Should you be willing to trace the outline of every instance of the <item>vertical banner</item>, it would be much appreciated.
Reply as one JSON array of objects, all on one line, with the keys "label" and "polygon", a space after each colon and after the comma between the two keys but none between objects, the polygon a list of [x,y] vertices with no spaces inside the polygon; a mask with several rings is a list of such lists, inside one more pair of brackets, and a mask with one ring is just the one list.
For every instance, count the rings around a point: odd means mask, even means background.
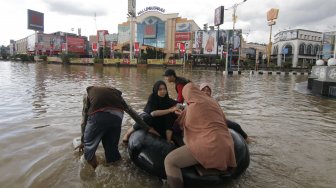
[{"label": "vertical banner", "polygon": [[93,52],[97,52],[97,46],[98,48],[97,43],[93,42],[95,43],[92,43],[92,50]]},{"label": "vertical banner", "polygon": [[219,25],[223,24],[224,18],[224,6],[221,6],[215,9],[214,24],[215,26],[219,26]]},{"label": "vertical banner", "polygon": [[62,42],[61,47],[62,52],[66,52],[66,47],[67,49],[66,45],[67,47],[67,43],[63,43]]},{"label": "vertical banner", "polygon": [[204,49],[204,54],[216,54],[217,46],[217,40],[216,31],[214,30],[209,30],[211,31],[203,32],[203,39],[202,46]]},{"label": "vertical banner", "polygon": [[181,53],[184,54],[185,52],[185,43],[179,43],[179,48]]},{"label": "vertical banner", "polygon": [[139,46],[139,42],[134,42],[134,48],[135,56],[138,57],[139,53],[139,49],[140,51]]},{"label": "vertical banner", "polygon": [[195,46],[196,54],[201,54],[202,52],[203,35],[203,31],[199,30],[200,31],[195,32]]}]

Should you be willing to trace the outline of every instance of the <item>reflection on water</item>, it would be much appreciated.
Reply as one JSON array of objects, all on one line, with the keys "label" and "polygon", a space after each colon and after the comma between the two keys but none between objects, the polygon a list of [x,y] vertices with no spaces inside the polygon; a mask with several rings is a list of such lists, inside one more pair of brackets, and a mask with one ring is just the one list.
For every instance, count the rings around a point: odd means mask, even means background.
[{"label": "reflection on water", "polygon": [[[124,160],[120,165],[110,167],[100,166],[97,170],[97,177],[91,180],[84,181],[79,178],[79,154],[72,149],[72,139],[80,134],[81,103],[82,95],[88,85],[112,85],[123,91],[123,95],[133,108],[140,112],[144,106],[153,84],[157,80],[162,79],[163,68],[142,69],[123,67],[81,66],[72,66],[0,62],[0,89],[1,93],[0,108],[0,148],[1,152],[0,163],[0,182],[2,187],[138,187],[162,187],[161,181],[157,178],[149,175],[136,167],[129,159],[125,148],[120,148]],[[228,183],[227,187],[333,187],[336,183],[335,177],[336,171],[336,130],[335,126],[336,118],[335,114],[336,104],[335,100],[310,95],[305,88],[307,76],[295,75],[241,75],[224,77],[220,72],[199,70],[177,70],[177,74],[187,77],[196,83],[207,82],[212,83],[214,96],[225,112],[228,118],[241,124],[248,134],[257,141],[250,144],[251,160],[250,167],[241,177]],[[126,115],[123,121],[123,132],[134,122]],[[174,99],[176,95],[173,85],[168,84],[170,95]],[[99,160],[104,161],[103,149],[99,147],[98,154]]]}]

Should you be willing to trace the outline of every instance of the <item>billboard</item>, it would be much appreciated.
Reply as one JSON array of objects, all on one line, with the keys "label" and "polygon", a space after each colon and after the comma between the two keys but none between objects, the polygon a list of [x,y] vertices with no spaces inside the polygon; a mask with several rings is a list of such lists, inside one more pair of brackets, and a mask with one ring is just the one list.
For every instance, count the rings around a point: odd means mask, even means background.
[{"label": "billboard", "polygon": [[175,40],[176,42],[183,41],[190,41],[191,37],[191,33],[189,32],[176,32],[175,35]]},{"label": "billboard", "polygon": [[203,31],[201,30],[199,30],[195,32],[195,37],[194,37],[195,39],[193,48],[195,48],[196,55],[197,54],[201,54],[202,52],[203,35]]},{"label": "billboard", "polygon": [[115,34],[111,34],[105,35],[105,41],[110,42],[117,42],[118,40],[118,34],[114,33]]},{"label": "billboard", "polygon": [[190,47],[190,42],[189,41],[181,42],[176,42],[175,40],[175,50],[179,50],[181,48],[180,44],[183,43],[184,44],[184,48],[186,52]]},{"label": "billboard", "polygon": [[44,15],[43,13],[31,10],[28,9],[28,29],[35,30],[35,31],[39,31],[43,32],[44,30]]},{"label": "billboard", "polygon": [[216,26],[220,26],[219,25],[223,24],[224,16],[224,6],[221,6],[215,9],[214,21],[214,25]]},{"label": "billboard", "polygon": [[127,42],[131,41],[130,40],[130,26],[128,25],[120,25],[122,24],[118,25],[118,43],[121,44]]},{"label": "billboard", "polygon": [[128,0],[128,12],[131,16],[135,17],[136,15],[136,0]]},{"label": "billboard", "polygon": [[275,9],[274,8],[270,9],[267,13],[267,21],[272,21],[276,19],[277,19],[278,15],[279,9]]},{"label": "billboard", "polygon": [[176,32],[190,32],[191,30],[191,24],[188,22],[184,23],[176,23]]},{"label": "billboard", "polygon": [[108,35],[108,31],[106,30],[98,30],[97,33],[98,38],[98,42],[105,42],[105,35]]},{"label": "billboard", "polygon": [[148,24],[150,25],[145,25],[144,30],[144,38],[149,39],[155,39],[156,37],[156,24]]},{"label": "billboard", "polygon": [[68,50],[68,52],[71,52],[84,54],[85,50],[85,45],[84,40],[83,38],[71,37],[67,36],[66,38]]},{"label": "billboard", "polygon": [[27,51],[35,51],[35,46],[37,43],[36,39],[36,35],[34,34],[27,37]]},{"label": "billboard", "polygon": [[228,38],[228,34],[227,31],[223,30],[220,30],[219,33],[218,37],[217,44],[219,47],[224,46],[226,46]]},{"label": "billboard", "polygon": [[229,41],[228,41],[230,45],[231,46],[233,51],[238,51],[238,50],[241,46],[241,42],[242,30],[240,29],[236,29],[238,30],[226,30],[226,31],[228,38]]},{"label": "billboard", "polygon": [[335,47],[336,33],[330,32],[325,32],[327,33],[323,33],[323,59],[327,59],[331,58],[334,52],[335,49],[336,51]]},{"label": "billboard", "polygon": [[217,39],[217,31],[213,30],[207,31],[201,30],[199,30],[195,32],[195,38],[193,47],[195,51],[194,52],[194,53],[199,54],[217,54],[217,46],[218,48],[218,53],[220,53],[224,50],[228,49],[228,43],[236,49],[240,48],[241,36],[241,30],[235,30],[236,35],[235,36],[235,40],[233,40],[233,30],[219,30]]},{"label": "billboard", "polygon": [[93,43],[92,44],[92,51],[97,52],[98,46],[99,45],[95,42]]},{"label": "billboard", "polygon": [[203,31],[203,37],[202,46],[204,54],[216,54],[217,52],[217,40],[216,31],[214,30],[211,30],[207,31]]}]

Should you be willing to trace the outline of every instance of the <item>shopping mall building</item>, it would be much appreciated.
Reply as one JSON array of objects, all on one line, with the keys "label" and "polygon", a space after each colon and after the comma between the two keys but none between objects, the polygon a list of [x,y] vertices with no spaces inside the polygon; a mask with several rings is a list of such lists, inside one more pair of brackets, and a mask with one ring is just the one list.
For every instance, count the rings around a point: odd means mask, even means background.
[{"label": "shopping mall building", "polygon": [[178,53],[179,47],[179,43],[184,43],[186,53],[191,53],[194,38],[193,37],[194,32],[201,28],[196,24],[194,20],[190,20],[186,18],[182,18],[178,16],[178,13],[174,13],[166,14],[165,9],[158,7],[154,6],[152,7],[147,7],[139,11],[137,17],[133,18],[129,17],[127,21],[118,25],[118,44],[116,49],[121,49],[122,46],[126,44],[130,44],[130,41],[134,41],[131,44],[135,44],[135,48],[143,48],[147,46],[156,47],[154,48],[162,49],[165,54],[167,54],[166,57],[171,57],[174,53]]}]

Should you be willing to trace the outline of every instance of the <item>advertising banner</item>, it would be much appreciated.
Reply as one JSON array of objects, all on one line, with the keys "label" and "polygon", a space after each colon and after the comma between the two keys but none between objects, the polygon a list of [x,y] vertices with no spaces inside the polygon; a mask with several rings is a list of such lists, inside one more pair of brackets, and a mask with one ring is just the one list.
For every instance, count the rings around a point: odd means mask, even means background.
[{"label": "advertising banner", "polygon": [[139,55],[140,47],[139,42],[134,42],[134,48],[135,56],[138,57]]},{"label": "advertising banner", "polygon": [[92,51],[97,52],[98,47],[97,43],[92,43]]},{"label": "advertising banner", "polygon": [[117,43],[118,39],[118,35],[116,34],[106,34],[105,37],[105,41],[107,42],[111,42],[116,41]]},{"label": "advertising banner", "polygon": [[191,33],[189,32],[176,32],[175,35],[175,41],[177,42],[186,41],[190,41],[191,37]]},{"label": "advertising banner", "polygon": [[274,8],[270,9],[267,13],[267,21],[271,21],[277,19],[278,15],[279,9],[275,9]]},{"label": "advertising banner", "polygon": [[36,39],[36,35],[34,34],[27,37],[27,51],[35,51]]},{"label": "advertising banner", "polygon": [[106,30],[98,30],[97,33],[98,38],[98,42],[105,42],[105,35],[108,35],[108,31]]},{"label": "advertising banner", "polygon": [[175,42],[175,50],[179,50],[180,48],[180,44],[183,43],[184,45],[185,50],[188,50],[190,46],[190,42],[188,41],[184,41],[186,42]]},{"label": "advertising banner", "polygon": [[61,46],[61,50],[62,52],[66,52],[67,48],[66,43],[62,43]]},{"label": "advertising banner", "polygon": [[227,43],[228,35],[226,31],[224,30],[220,30],[219,33],[219,37],[217,41],[217,43],[219,47],[221,46],[225,46]]},{"label": "advertising banner", "polygon": [[176,32],[190,32],[191,30],[191,24],[188,22],[184,23],[176,23]]},{"label": "advertising banner", "polygon": [[134,17],[136,16],[136,0],[128,0],[128,13]]},{"label": "advertising banner", "polygon": [[139,52],[139,42],[135,42],[134,45],[134,50],[135,52]]},{"label": "advertising banner", "polygon": [[238,29],[233,32],[233,30],[226,30],[227,33],[229,37],[229,43],[233,50],[234,51],[238,51],[238,50],[240,47],[241,43],[241,39],[242,31],[241,29]]},{"label": "advertising banner", "polygon": [[144,38],[149,39],[155,39],[156,37],[156,24],[152,24],[148,25],[145,25],[144,30]]},{"label": "advertising banner", "polygon": [[28,29],[34,30],[37,31],[42,31],[43,33],[44,29],[44,13],[39,12],[31,10],[28,9]]},{"label": "advertising banner", "polygon": [[127,42],[131,41],[130,40],[130,29],[129,25],[118,25],[118,43],[121,44]]},{"label": "advertising banner", "polygon": [[200,30],[196,32],[195,33],[195,39],[194,46],[196,53],[196,54],[200,54],[202,53],[203,37],[203,32],[204,31]]},{"label": "advertising banner", "polygon": [[330,32],[325,32],[327,33],[323,33],[323,50],[322,55],[323,53],[323,59],[327,59],[331,58],[333,54],[335,49],[334,50],[335,46],[335,41],[336,33]]},{"label": "advertising banner", "polygon": [[204,54],[216,54],[217,52],[217,40],[216,31],[212,30],[208,31],[204,31],[203,33],[203,37],[202,46]]},{"label": "advertising banner", "polygon": [[224,16],[224,6],[221,6],[215,9],[214,21],[214,25],[217,26],[223,24]]},{"label": "advertising banner", "polygon": [[84,39],[82,38],[70,37],[66,37],[67,42],[68,52],[79,53],[83,54],[85,49]]}]

